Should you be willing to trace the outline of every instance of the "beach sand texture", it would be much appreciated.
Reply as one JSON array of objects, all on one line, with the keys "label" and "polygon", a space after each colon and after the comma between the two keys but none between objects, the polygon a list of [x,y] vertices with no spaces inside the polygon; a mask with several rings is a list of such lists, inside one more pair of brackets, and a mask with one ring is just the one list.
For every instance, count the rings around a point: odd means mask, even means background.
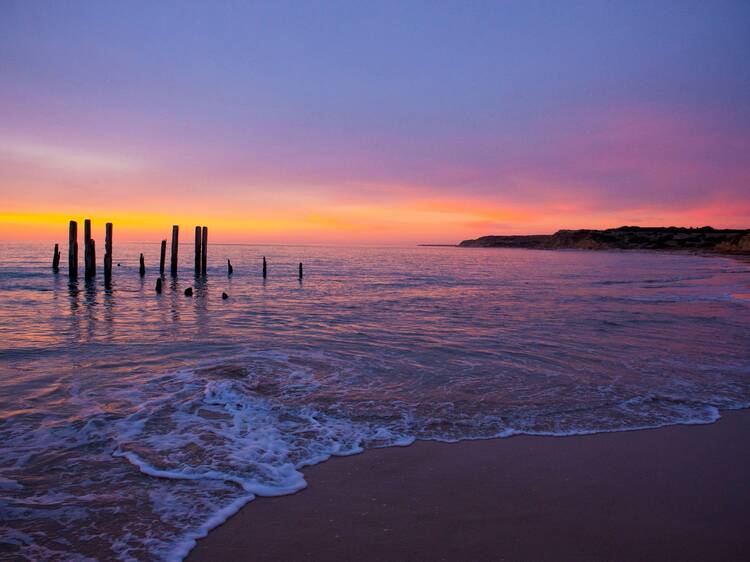
[{"label": "beach sand texture", "polygon": [[651,430],[567,437],[541,437],[527,436],[449,444],[422,441],[408,447],[371,450],[353,457],[337,458],[304,471],[309,487],[293,496],[256,499],[198,543],[187,559],[191,562],[231,560],[500,560],[514,561],[609,560],[740,561],[750,557],[750,457],[747,446],[750,431],[750,411],[730,412],[715,424],[698,426],[675,426]]}]

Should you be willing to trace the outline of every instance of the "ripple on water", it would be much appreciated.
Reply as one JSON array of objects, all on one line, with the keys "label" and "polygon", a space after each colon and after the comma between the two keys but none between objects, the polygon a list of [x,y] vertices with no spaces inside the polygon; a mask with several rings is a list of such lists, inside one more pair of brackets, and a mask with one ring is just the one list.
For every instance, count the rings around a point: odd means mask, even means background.
[{"label": "ripple on water", "polygon": [[[140,251],[150,264],[158,260],[159,245],[117,245],[118,268],[110,288],[100,282],[73,284],[47,270],[47,246],[16,245],[9,249],[10,261],[0,265],[0,535],[4,551],[29,560],[116,559],[181,560],[197,539],[256,496],[292,493],[306,485],[300,469],[338,455],[350,455],[372,447],[407,445],[417,439],[450,441],[529,434],[566,435],[716,421],[722,410],[749,406],[750,399],[750,310],[747,295],[750,277],[746,266],[724,259],[655,254],[430,248],[360,248],[211,246],[208,277],[169,279],[161,296],[154,293],[152,272],[142,280],[137,272]],[[271,275],[265,282],[258,274],[261,256],[268,257]],[[298,261],[305,262],[305,282],[295,279]],[[231,280],[224,273],[228,256],[236,269]],[[197,289],[192,300],[182,294],[187,285]],[[184,257],[183,271],[190,271],[189,255]]]}]

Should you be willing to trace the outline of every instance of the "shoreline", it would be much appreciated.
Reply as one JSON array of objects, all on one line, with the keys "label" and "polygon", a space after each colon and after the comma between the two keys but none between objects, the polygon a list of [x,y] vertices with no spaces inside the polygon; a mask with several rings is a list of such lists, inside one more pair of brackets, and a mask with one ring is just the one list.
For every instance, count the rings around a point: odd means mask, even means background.
[{"label": "shoreline", "polygon": [[452,247],[472,250],[477,249],[494,250],[498,249],[503,250],[521,250],[555,252],[577,252],[608,253],[636,253],[686,255],[704,257],[720,257],[741,260],[739,261],[750,262],[750,253],[733,253],[695,250],[687,249],[659,249],[637,248],[587,248],[565,247],[550,248],[544,247],[504,246],[462,246],[458,244],[449,245],[419,244],[418,247]]},{"label": "shoreline", "polygon": [[750,410],[724,411],[715,423],[570,436],[522,436],[448,443],[420,440],[409,446],[368,450],[358,455],[334,458],[303,470],[309,487],[292,495],[256,498],[198,542],[185,560],[193,562],[223,560],[620,560],[737,560],[750,553],[750,539],[744,523],[750,504],[750,452],[741,446],[750,435]]},{"label": "shoreline", "polygon": [[748,265],[750,265],[750,253],[734,253],[707,251],[684,249],[658,249],[636,248],[589,248],[561,247],[555,248],[535,247],[513,246],[477,246],[471,245],[463,246],[460,244],[417,244],[417,247],[448,247],[466,249],[485,249],[494,250],[498,249],[513,250],[545,251],[552,252],[592,252],[615,253],[634,253],[657,254],[685,255],[701,257],[714,257],[732,259]]},{"label": "shoreline", "polygon": [[603,249],[581,248],[527,248],[520,246],[464,246],[456,245],[451,247],[466,249],[491,249],[489,250],[502,249],[559,252],[583,252],[628,253],[664,254],[731,259],[750,267],[750,254],[744,253],[726,253],[706,251],[702,251],[671,249],[645,249],[609,248]]}]

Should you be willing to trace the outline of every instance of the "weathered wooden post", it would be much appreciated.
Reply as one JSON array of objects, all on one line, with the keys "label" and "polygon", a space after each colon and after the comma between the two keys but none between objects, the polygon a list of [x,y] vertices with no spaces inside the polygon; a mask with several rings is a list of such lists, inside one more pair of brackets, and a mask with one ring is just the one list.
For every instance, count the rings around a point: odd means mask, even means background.
[{"label": "weathered wooden post", "polygon": [[104,266],[104,272],[105,282],[111,279],[112,272],[113,250],[113,225],[109,221],[105,226],[105,243]]},{"label": "weathered wooden post", "polygon": [[206,276],[207,270],[207,247],[208,229],[205,225],[202,228],[202,237],[201,260],[201,273]]},{"label": "weathered wooden post", "polygon": [[161,294],[162,292],[162,281],[161,277],[158,277],[156,281],[155,289],[156,293]]},{"label": "weathered wooden post", "polygon": [[69,224],[69,253],[68,257],[69,265],[69,278],[73,280],[77,279],[78,269],[78,255],[77,232],[77,222],[71,220]]},{"label": "weathered wooden post", "polygon": [[166,250],[166,245],[167,241],[162,239],[161,243],[160,258],[160,276],[164,275],[165,264]]},{"label": "weathered wooden post", "polygon": [[199,275],[201,271],[201,247],[202,243],[201,232],[201,227],[196,225],[195,230],[195,274]]},{"label": "weathered wooden post", "polygon": [[231,276],[233,273],[233,267],[230,260],[228,259],[227,258],[228,276]]},{"label": "weathered wooden post", "polygon": [[59,271],[59,267],[60,257],[59,247],[57,243],[55,243],[53,256],[52,265],[53,270],[55,273]]},{"label": "weathered wooden post", "polygon": [[144,276],[145,274],[145,268],[144,257],[143,253],[140,253],[140,266],[139,270],[140,276]]},{"label": "weathered wooden post", "polygon": [[92,265],[90,249],[91,233],[91,219],[84,219],[84,260],[85,278],[89,278],[93,276],[92,269]]},{"label": "weathered wooden post", "polygon": [[91,269],[89,278],[96,276],[96,270],[95,261],[96,257],[95,248],[95,240],[90,238],[89,243],[89,247],[90,265]]},{"label": "weathered wooden post", "polygon": [[299,279],[302,280],[303,276],[303,265],[301,261],[299,264]]},{"label": "weathered wooden post", "polygon": [[173,225],[171,244],[171,274],[174,278],[177,276],[178,266],[178,249],[179,225]]},{"label": "weathered wooden post", "polygon": [[262,275],[264,279],[267,277],[267,265],[265,255],[263,258],[262,271]]}]

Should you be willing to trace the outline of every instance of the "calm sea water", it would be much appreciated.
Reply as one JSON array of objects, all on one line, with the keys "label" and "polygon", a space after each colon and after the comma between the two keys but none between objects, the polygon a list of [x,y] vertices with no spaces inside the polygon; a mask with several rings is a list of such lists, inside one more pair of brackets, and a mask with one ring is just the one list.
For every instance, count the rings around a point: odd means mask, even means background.
[{"label": "calm sea water", "polygon": [[[0,556],[33,560],[103,559],[180,560],[202,534],[258,495],[286,494],[306,486],[300,468],[371,447],[408,444],[417,439],[455,440],[524,434],[561,435],[713,422],[723,410],[750,406],[750,267],[730,259],[660,254],[437,248],[350,248],[211,245],[207,279],[194,279],[190,243],[182,247],[182,271],[176,282],[167,280],[162,296],[154,293],[159,248],[155,245],[115,245],[114,280],[108,289],[102,281],[68,283],[65,255],[60,275],[50,272],[50,245],[2,245],[0,253]],[[137,255],[146,253],[147,275],[139,278]],[[260,259],[269,259],[269,279],[260,278]],[[305,263],[305,280],[296,280],[297,262]],[[225,258],[232,258],[235,274],[227,279]],[[196,288],[192,299],[182,295],[188,285]]]}]

